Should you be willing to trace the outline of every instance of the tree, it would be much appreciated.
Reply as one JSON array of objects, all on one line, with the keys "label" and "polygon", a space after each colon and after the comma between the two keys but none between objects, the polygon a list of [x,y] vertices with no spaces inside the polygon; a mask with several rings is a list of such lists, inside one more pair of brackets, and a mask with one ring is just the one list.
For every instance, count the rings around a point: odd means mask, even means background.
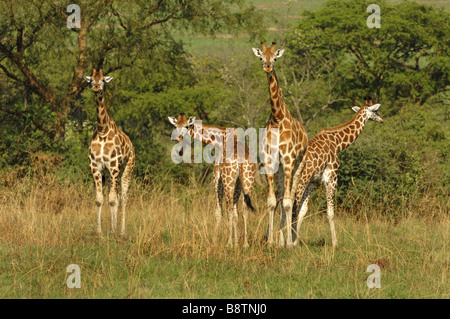
[{"label": "tree", "polygon": [[146,60],[151,63],[153,55],[158,50],[164,54],[183,54],[182,42],[175,39],[177,30],[184,29],[211,35],[224,30],[235,32],[245,30],[252,32],[260,21],[260,17],[251,5],[244,7],[242,0],[228,0],[224,1],[210,0],[198,0],[186,1],[182,0],[124,1],[113,0],[101,1],[78,1],[81,11],[81,28],[70,29],[65,25],[69,14],[65,12],[67,3],[60,0],[8,0],[0,2],[0,72],[15,84],[21,86],[49,105],[55,117],[52,127],[47,129],[52,132],[53,138],[58,139],[64,136],[66,123],[70,113],[76,106],[76,102],[86,85],[83,81],[83,77],[92,67],[103,68],[106,75],[121,69],[131,68],[140,60]]},{"label": "tree", "polygon": [[320,9],[315,12],[305,12],[305,18],[300,20],[295,30],[290,36],[289,46],[301,56],[305,52],[304,47],[311,46],[314,53],[334,57],[333,75],[340,80],[336,88],[343,97],[358,100],[368,92],[373,92],[376,102],[382,97],[391,99],[408,98],[423,102],[433,94],[447,90],[450,82],[450,14],[442,9],[407,1],[397,4],[391,4],[384,1],[378,2],[381,9],[381,28],[368,28],[366,21],[369,14],[365,11],[372,1],[348,0],[342,1],[330,0]]}]

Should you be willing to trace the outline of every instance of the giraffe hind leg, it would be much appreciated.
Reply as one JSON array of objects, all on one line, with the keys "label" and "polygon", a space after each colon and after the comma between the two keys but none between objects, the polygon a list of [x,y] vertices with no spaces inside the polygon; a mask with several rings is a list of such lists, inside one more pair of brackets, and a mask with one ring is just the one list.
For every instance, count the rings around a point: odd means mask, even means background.
[{"label": "giraffe hind leg", "polygon": [[216,202],[215,217],[215,229],[213,237],[213,243],[215,244],[219,235],[220,225],[222,220],[223,214],[223,198],[224,188],[223,183],[221,178],[217,175],[214,179],[215,185]]},{"label": "giraffe hind leg", "polygon": [[133,153],[128,159],[125,169],[124,169],[121,181],[121,185],[122,201],[122,219],[121,236],[125,238],[126,232],[125,233],[126,226],[126,209],[128,201],[128,190],[131,179],[131,178],[135,163],[134,155]]},{"label": "giraffe hind leg", "polygon": [[335,191],[337,184],[337,172],[333,171],[330,175],[329,179],[325,185],[326,190],[327,204],[327,216],[329,223],[332,240],[332,245],[333,249],[337,248],[338,244],[337,242],[335,226],[334,221],[334,201]]}]

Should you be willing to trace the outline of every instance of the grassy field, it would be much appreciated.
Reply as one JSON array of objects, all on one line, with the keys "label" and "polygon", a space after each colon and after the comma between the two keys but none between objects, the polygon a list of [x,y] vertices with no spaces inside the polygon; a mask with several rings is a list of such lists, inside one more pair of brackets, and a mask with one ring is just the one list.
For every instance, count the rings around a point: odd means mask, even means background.
[{"label": "grassy field", "polygon": [[[264,14],[264,35],[262,39],[258,39],[250,43],[250,39],[244,33],[237,37],[227,34],[219,35],[215,38],[207,37],[197,34],[194,35],[188,32],[180,36],[187,45],[189,52],[195,55],[202,56],[230,55],[239,50],[243,51],[259,44],[260,41],[265,41],[270,43],[273,41],[281,41],[284,37],[283,32],[288,28],[294,25],[302,16],[304,10],[314,11],[320,8],[327,0],[289,0],[285,1],[269,0],[253,0],[246,3],[251,3],[260,11]],[[417,0],[416,2],[439,7],[443,7],[447,10],[450,10],[450,0]],[[387,0],[391,3],[398,3],[403,0]]]},{"label": "grassy field", "polygon": [[[0,191],[0,298],[450,298],[448,281],[449,255],[448,247],[449,235],[448,206],[436,211],[433,218],[417,217],[386,218],[379,212],[361,211],[357,218],[350,212],[340,212],[338,206],[336,220],[339,248],[332,251],[328,225],[324,212],[313,203],[302,227],[302,245],[291,250],[268,247],[261,242],[267,222],[263,187],[259,187],[252,196],[258,212],[250,215],[250,248],[225,248],[225,225],[223,225],[223,240],[215,246],[211,242],[213,224],[214,197],[210,188],[199,185],[193,180],[188,188],[183,189],[170,184],[150,189],[133,183],[127,223],[128,236],[122,240],[110,235],[109,208],[104,208],[103,221],[104,235],[101,239],[95,233],[95,216],[94,189],[78,183],[61,182],[47,174],[35,179],[26,179]],[[375,263],[381,266],[381,289],[369,289],[366,284],[367,266]],[[70,264],[78,264],[81,270],[81,289],[69,289],[65,283],[69,275],[66,270]]]}]

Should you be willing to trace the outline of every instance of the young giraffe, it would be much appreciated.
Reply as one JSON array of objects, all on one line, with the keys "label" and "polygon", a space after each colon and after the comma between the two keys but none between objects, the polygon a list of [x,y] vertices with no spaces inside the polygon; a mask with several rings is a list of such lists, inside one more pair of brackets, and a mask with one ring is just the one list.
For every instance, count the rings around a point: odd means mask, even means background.
[{"label": "young giraffe", "polygon": [[117,188],[117,182],[121,177],[122,205],[122,222],[121,235],[125,237],[125,228],[126,206],[128,198],[127,193],[132,173],[135,163],[135,151],[130,139],[124,132],[119,129],[107,112],[104,102],[104,96],[107,83],[113,79],[112,76],[103,76],[102,68],[97,72],[94,68],[92,77],[84,76],[85,80],[90,83],[95,94],[97,109],[97,126],[95,130],[89,146],[89,158],[91,171],[95,180],[96,190],[96,203],[98,208],[97,217],[97,233],[102,234],[101,223],[101,214],[103,203],[102,180],[103,175],[110,187],[109,194],[109,201],[111,212],[111,221],[112,233],[116,233],[118,207],[119,203]]},{"label": "young giraffe", "polygon": [[[243,202],[244,206],[243,212],[244,226],[244,247],[248,247],[248,236],[247,227],[248,209],[255,210],[252,205],[250,197],[255,179],[256,165],[250,161],[250,156],[248,147],[237,140],[234,128],[226,128],[204,125],[195,124],[195,117],[187,118],[182,112],[177,118],[173,117],[169,117],[169,121],[177,128],[177,134],[172,137],[180,143],[186,134],[204,143],[211,144],[219,149],[219,155],[216,159],[214,167],[214,179],[216,198],[216,203],[215,216],[216,220],[214,240],[215,242],[223,214],[222,205],[223,193],[225,192],[227,205],[229,213],[229,222],[228,245],[233,246],[232,234],[234,233],[234,242],[236,246],[238,241],[237,224],[238,217],[237,206],[242,189],[244,196]],[[224,160],[224,155],[227,149],[227,143],[233,143],[234,151],[231,157],[225,154],[226,158]],[[244,159],[237,156],[244,150]]]},{"label": "young giraffe", "polygon": [[[282,170],[278,170],[275,175],[277,188],[277,196],[275,195],[274,186],[274,175],[270,166],[265,163],[266,173],[269,191],[268,198],[269,223],[268,232],[268,243],[273,245],[273,220],[278,200],[282,197],[283,199],[281,223],[280,228],[280,246],[284,246],[284,241],[282,229],[284,222],[284,217],[286,214],[287,240],[287,247],[293,246],[291,229],[292,219],[292,206],[293,202],[291,194],[291,183],[294,170],[305,150],[308,140],[307,134],[301,123],[292,116],[283,99],[281,91],[274,67],[274,62],[284,53],[284,49],[275,51],[275,41],[268,47],[261,43],[263,50],[253,48],[254,54],[260,58],[263,68],[267,75],[268,80],[271,105],[271,115],[265,127],[267,130],[267,140],[270,141],[273,136],[270,129],[274,128],[278,129],[279,137],[279,157]],[[263,155],[269,156],[270,149],[261,151]]]},{"label": "young giraffe", "polygon": [[362,131],[367,121],[373,120],[382,124],[383,120],[378,113],[380,104],[372,105],[366,99],[366,105],[360,108],[356,106],[351,109],[356,113],[348,123],[334,127],[322,129],[313,139],[308,142],[308,146],[303,159],[295,175],[292,189],[296,189],[296,203],[300,203],[300,210],[297,221],[296,230],[297,237],[294,242],[294,246],[298,244],[298,236],[302,221],[307,211],[307,207],[310,195],[314,188],[321,183],[325,185],[327,201],[327,216],[329,223],[331,232],[333,249],[337,247],[337,242],[334,221],[334,197],[337,184],[337,174],[339,166],[339,162],[338,153],[352,144],[357,138]]}]

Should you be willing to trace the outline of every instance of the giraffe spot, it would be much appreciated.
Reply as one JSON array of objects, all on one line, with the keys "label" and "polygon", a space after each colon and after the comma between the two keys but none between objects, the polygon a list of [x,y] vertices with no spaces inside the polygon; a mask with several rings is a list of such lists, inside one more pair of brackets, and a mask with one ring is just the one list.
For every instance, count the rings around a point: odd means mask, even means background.
[{"label": "giraffe spot", "polygon": [[354,135],[350,135],[349,138],[349,142],[353,142],[356,138]]},{"label": "giraffe spot", "polygon": [[111,160],[110,166],[114,167],[115,165],[116,167],[117,163],[114,159],[112,162]]},{"label": "giraffe spot", "polygon": [[113,146],[113,144],[111,143],[107,143],[104,145],[103,151],[106,155],[107,154],[111,151],[110,150]]},{"label": "giraffe spot", "polygon": [[117,154],[116,153],[116,149],[114,149],[111,154],[110,156],[111,158],[115,158]]},{"label": "giraffe spot", "polygon": [[349,139],[348,135],[345,135],[343,139],[343,142],[346,143],[347,143]]}]

